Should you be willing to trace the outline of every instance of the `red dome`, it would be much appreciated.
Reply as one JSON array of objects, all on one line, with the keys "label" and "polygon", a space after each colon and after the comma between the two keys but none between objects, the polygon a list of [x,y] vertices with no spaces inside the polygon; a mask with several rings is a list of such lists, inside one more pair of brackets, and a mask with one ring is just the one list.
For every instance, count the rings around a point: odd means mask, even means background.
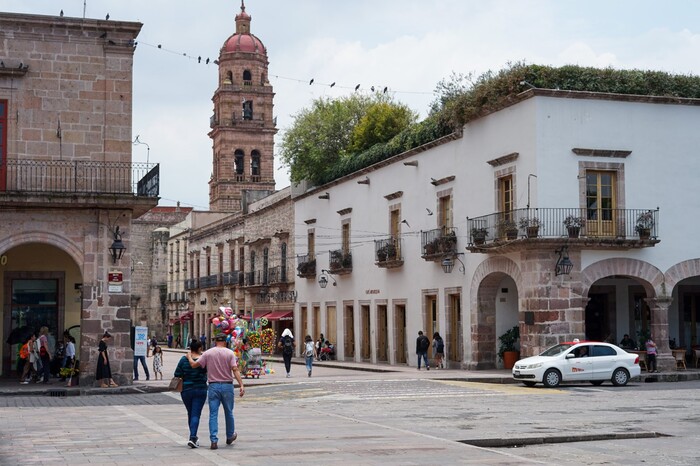
[{"label": "red dome", "polygon": [[225,41],[224,46],[224,52],[244,52],[266,54],[266,49],[260,40],[255,36],[251,34],[234,34]]}]

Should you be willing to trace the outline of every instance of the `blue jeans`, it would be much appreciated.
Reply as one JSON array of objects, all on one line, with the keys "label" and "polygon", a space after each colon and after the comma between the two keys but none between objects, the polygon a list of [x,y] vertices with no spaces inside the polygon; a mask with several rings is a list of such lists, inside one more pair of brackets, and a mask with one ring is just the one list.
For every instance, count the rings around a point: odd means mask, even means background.
[{"label": "blue jeans", "polygon": [[149,379],[150,378],[149,369],[148,369],[145,356],[134,356],[133,363],[134,380],[138,380],[139,376],[138,371],[138,362],[140,361],[141,364],[143,368],[147,379]]},{"label": "blue jeans", "polygon": [[194,389],[183,390],[181,393],[181,397],[187,411],[190,436],[190,440],[196,440],[202,410],[207,398],[207,388],[192,388]]},{"label": "blue jeans", "polygon": [[312,370],[313,362],[313,356],[305,356],[305,360],[307,372],[309,372],[309,374]]},{"label": "blue jeans", "polygon": [[428,367],[428,363],[427,352],[419,352],[418,354],[417,352],[418,358],[418,369],[422,368],[421,367],[421,358],[423,358],[425,365],[426,369]]},{"label": "blue jeans", "polygon": [[219,405],[223,406],[225,416],[226,434],[227,439],[233,437],[235,430],[233,411],[234,407],[234,393],[233,384],[229,383],[224,383],[214,382],[209,384],[208,388],[209,420],[210,439],[212,443],[218,442],[218,413]]}]

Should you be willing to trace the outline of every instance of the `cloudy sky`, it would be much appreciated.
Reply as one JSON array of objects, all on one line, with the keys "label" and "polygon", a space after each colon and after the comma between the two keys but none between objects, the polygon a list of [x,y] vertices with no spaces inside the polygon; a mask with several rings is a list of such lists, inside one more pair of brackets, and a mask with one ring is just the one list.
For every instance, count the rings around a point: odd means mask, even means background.
[{"label": "cloudy sky", "polygon": [[[581,2],[554,0],[487,1],[457,0],[246,0],[246,10],[252,17],[251,32],[260,38],[268,49],[270,80],[276,93],[275,106],[280,137],[293,120],[293,116],[318,96],[336,97],[353,91],[358,83],[363,91],[387,86],[396,98],[425,116],[437,83],[452,73],[479,73],[502,68],[506,63],[516,61],[559,66],[569,64],[603,67],[653,69],[679,73],[700,74],[700,1],[592,0]],[[150,145],[150,162],[161,163],[161,205],[173,205],[177,202],[200,209],[208,209],[208,182],[211,171],[212,144],[207,135],[213,107],[211,99],[217,84],[217,66],[203,64],[207,56],[213,62],[225,40],[235,31],[234,17],[240,10],[240,0],[3,0],[0,10],[57,16],[62,8],[66,16],[82,17],[85,3],[86,17],[103,19],[108,12],[111,20],[137,21],[143,23],[135,54],[133,136]],[[276,162],[277,189],[289,186],[287,168]],[[146,146],[133,147],[133,161],[146,161]],[[201,64],[193,57],[203,56]]]}]

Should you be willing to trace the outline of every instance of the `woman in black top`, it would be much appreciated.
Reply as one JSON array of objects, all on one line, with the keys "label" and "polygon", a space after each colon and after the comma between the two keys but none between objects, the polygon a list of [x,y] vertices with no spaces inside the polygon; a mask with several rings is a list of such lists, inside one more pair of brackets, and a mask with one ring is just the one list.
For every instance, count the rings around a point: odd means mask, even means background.
[{"label": "woman in black top", "polygon": [[[207,398],[207,373],[205,368],[200,367],[192,368],[186,356],[182,356],[175,370],[174,376],[183,378],[183,388],[181,394],[182,401],[186,408],[188,417],[188,424],[190,433],[188,444],[191,448],[197,448],[199,445],[197,434],[202,410]],[[201,356],[202,345],[199,341],[193,340],[190,345],[190,350],[195,361]]]},{"label": "woman in black top", "polygon": [[96,379],[101,381],[100,388],[115,387],[119,386],[113,381],[107,350],[107,342],[111,339],[111,335],[109,332],[105,332],[99,343],[98,349],[99,353],[97,362],[96,375]]}]

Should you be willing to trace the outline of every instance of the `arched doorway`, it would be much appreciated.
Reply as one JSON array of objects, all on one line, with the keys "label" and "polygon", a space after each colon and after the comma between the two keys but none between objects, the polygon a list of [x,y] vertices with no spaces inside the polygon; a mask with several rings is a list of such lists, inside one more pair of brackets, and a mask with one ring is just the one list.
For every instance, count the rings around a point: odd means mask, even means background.
[{"label": "arched doorway", "polygon": [[[0,272],[0,301],[2,305],[3,331],[2,360],[2,375],[14,374],[17,364],[19,348],[22,341],[29,333],[36,332],[43,326],[48,326],[50,347],[54,350],[56,342],[62,340],[63,331],[80,326],[82,297],[82,274],[72,255],[57,246],[44,243],[27,242],[13,247],[2,253],[5,263]],[[79,332],[72,332],[78,336],[75,346],[79,348]]]},{"label": "arched doorway", "polygon": [[502,257],[495,257],[487,260],[480,264],[476,271],[472,282],[471,303],[471,316],[472,322],[470,335],[471,341],[471,360],[469,364],[469,369],[493,369],[498,365],[498,336],[519,323],[519,296],[517,283],[520,279],[520,272],[515,263],[509,259]]}]

